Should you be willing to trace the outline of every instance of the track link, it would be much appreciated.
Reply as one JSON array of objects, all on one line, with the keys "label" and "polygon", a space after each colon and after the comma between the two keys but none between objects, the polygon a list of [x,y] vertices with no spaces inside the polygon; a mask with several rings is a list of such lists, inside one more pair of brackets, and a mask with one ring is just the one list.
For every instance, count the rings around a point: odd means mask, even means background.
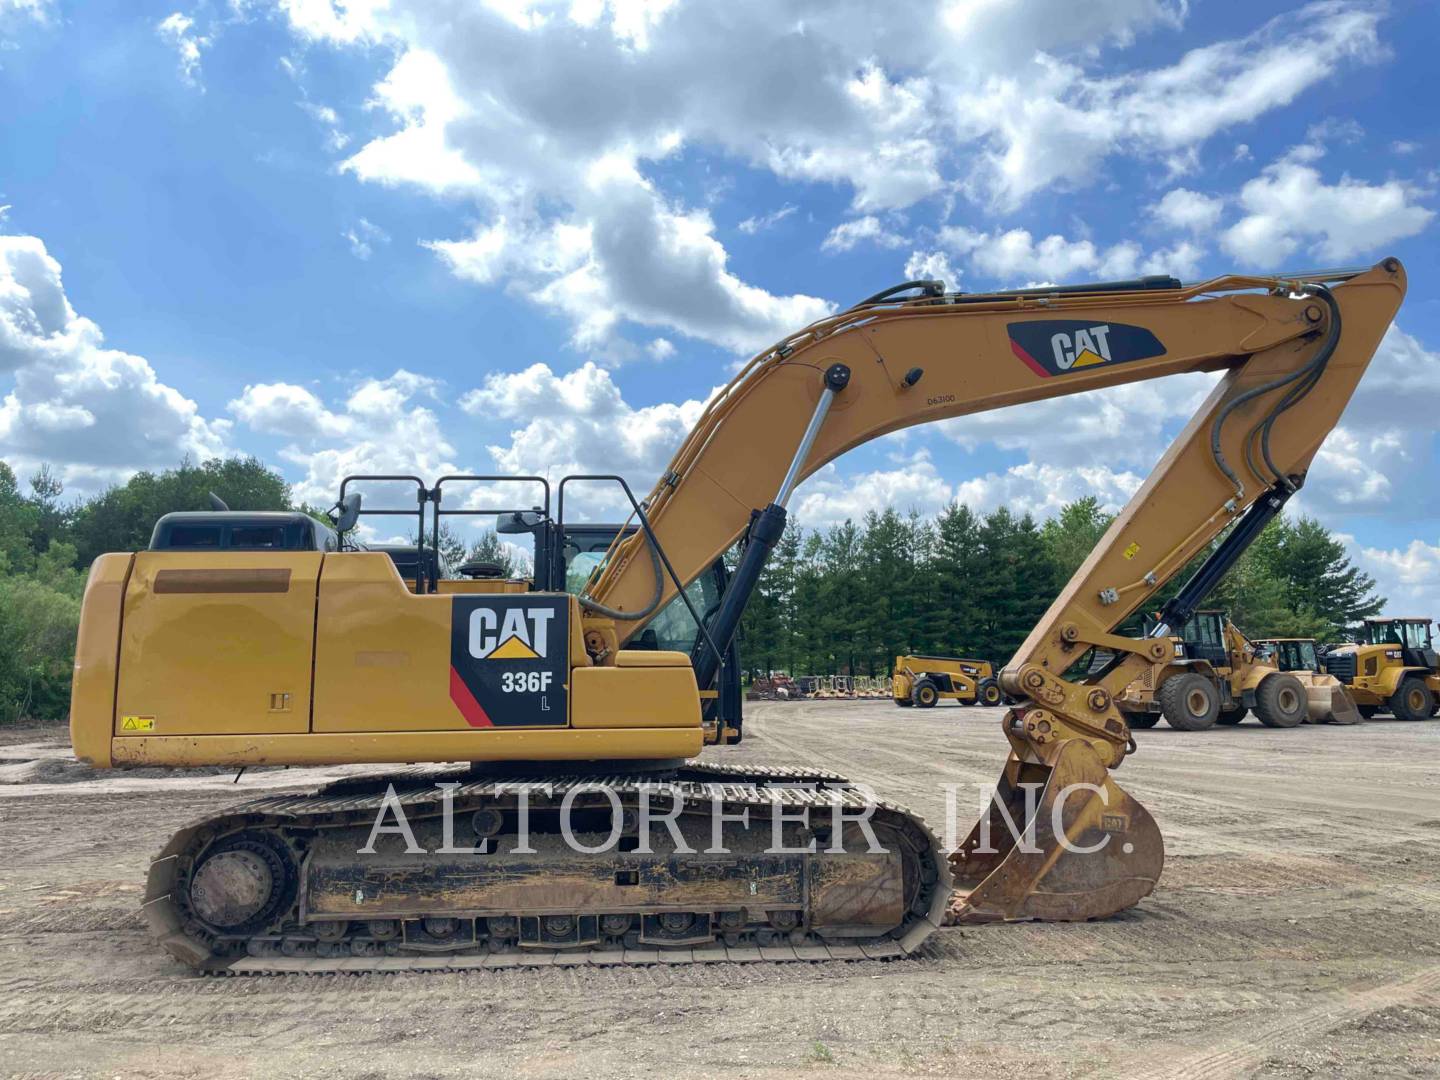
[{"label": "track link", "polygon": [[[897,806],[875,800],[839,775],[813,770],[686,763],[664,771],[486,775],[422,768],[334,783],[307,794],[260,797],[191,823],[175,833],[150,866],[143,909],[153,933],[168,953],[202,972],[234,974],[433,970],[589,964],[612,965],[898,958],[913,953],[941,922],[952,883],[945,852],[922,819]],[[556,827],[564,813],[573,826],[571,838],[594,852],[577,851]],[[872,805],[868,836],[855,822]],[[398,805],[411,832],[396,828]],[[494,854],[463,850],[485,842]],[[523,797],[526,829],[518,828]]]}]

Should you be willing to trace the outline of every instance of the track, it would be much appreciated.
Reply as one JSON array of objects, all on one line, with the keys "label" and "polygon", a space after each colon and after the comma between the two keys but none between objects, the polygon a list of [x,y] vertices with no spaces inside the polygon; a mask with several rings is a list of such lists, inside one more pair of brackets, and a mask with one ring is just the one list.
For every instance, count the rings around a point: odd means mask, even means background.
[{"label": "track", "polygon": [[[1363,726],[1272,731],[1249,725],[1197,734],[1145,731],[1118,779],[1156,814],[1171,853],[1157,892],[1134,910],[1101,924],[988,926],[937,931],[910,959],[844,962],[585,966],[204,979],[155,950],[139,907],[148,859],[179,826],[237,800],[315,785],[314,773],[253,770],[232,787],[227,776],[110,778],[75,770],[0,787],[0,1075],[414,1077],[692,1075],[698,1077],[981,1075],[1004,1077],[1157,1076],[1361,1077],[1440,1074],[1440,859],[1440,725],[1376,721]],[[1005,755],[995,711],[944,705],[922,714],[883,702],[755,705],[742,746],[706,758],[731,765],[799,765],[839,771],[945,828],[945,784],[959,784],[961,830]]]}]

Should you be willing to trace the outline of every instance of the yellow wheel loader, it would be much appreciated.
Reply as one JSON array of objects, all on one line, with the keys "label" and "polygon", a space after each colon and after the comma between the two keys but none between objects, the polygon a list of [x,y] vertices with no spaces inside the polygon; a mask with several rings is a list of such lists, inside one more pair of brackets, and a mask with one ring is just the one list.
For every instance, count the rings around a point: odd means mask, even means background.
[{"label": "yellow wheel loader", "polygon": [[1279,728],[1295,727],[1307,719],[1308,696],[1301,680],[1257,659],[1255,647],[1241,634],[1222,610],[1198,611],[1184,623],[1178,635],[1166,639],[1173,654],[1155,664],[1124,690],[1118,702],[1131,727],[1152,728],[1162,716],[1170,727],[1186,731],[1205,730],[1217,724],[1238,725],[1252,709],[1264,725]]},{"label": "yellow wheel loader", "polygon": [[1390,711],[1397,719],[1420,720],[1435,716],[1440,702],[1440,662],[1433,642],[1430,619],[1382,617],[1363,620],[1359,642],[1332,647],[1323,658],[1324,670],[1344,683],[1362,715],[1368,718],[1382,711]]},{"label": "yellow wheel loader", "polygon": [[[1117,698],[1137,677],[1174,654],[1168,627],[1181,625],[1294,492],[1353,392],[1407,291],[1403,266],[1392,258],[1375,266],[1260,277],[1234,274],[1189,285],[1164,277],[975,294],[947,293],[939,282],[906,282],[806,327],[756,356],[709,402],[653,489],[641,500],[620,477],[530,478],[521,508],[489,505],[508,533],[534,536],[534,578],[440,580],[419,560],[408,583],[389,554],[353,542],[360,507],[347,490],[337,504],[336,537],[251,542],[222,525],[220,542],[100,555],[89,571],[77,644],[70,731],[76,756],[98,768],[445,763],[445,768],[378,769],[309,792],[265,796],[208,813],[174,833],[149,868],[144,915],[167,952],[203,972],[400,970],[533,964],[886,957],[912,953],[941,922],[1101,918],[1134,905],[1154,889],[1165,858],[1158,825],[1112,775],[1137,748]],[[740,716],[726,702],[734,636],[800,482],[849,449],[904,427],[1193,371],[1220,373],[1197,413],[998,676],[1013,705],[999,722],[1009,750],[991,806],[950,856],[921,819],[824,770],[723,764],[721,747],[740,738]],[[573,514],[575,484],[617,487],[631,514],[624,526],[586,533]],[[1218,536],[1221,540],[1146,637],[1119,633],[1129,617]],[[429,514],[433,551],[453,479],[412,479],[411,506]],[[1093,648],[1110,653],[1104,668],[1073,680],[1064,677]],[[715,564],[742,540],[736,571],[720,584]]]},{"label": "yellow wheel loader", "polygon": [[1312,638],[1272,638],[1255,640],[1253,644],[1264,662],[1295,676],[1305,688],[1308,700],[1308,713],[1311,723],[1353,724],[1365,719],[1342,682],[1321,667],[1316,639]]},{"label": "yellow wheel loader", "polygon": [[1003,697],[992,665],[987,661],[971,659],[920,655],[903,655],[896,658],[893,670],[891,696],[897,706],[929,708],[946,699],[956,700],[962,704],[997,706],[1002,703]]}]

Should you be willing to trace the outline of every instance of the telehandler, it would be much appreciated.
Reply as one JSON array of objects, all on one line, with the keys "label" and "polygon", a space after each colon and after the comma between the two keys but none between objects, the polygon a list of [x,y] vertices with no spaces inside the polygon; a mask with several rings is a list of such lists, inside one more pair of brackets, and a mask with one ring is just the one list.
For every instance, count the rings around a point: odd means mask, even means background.
[{"label": "telehandler", "polygon": [[897,706],[933,707],[942,699],[954,699],[962,704],[996,706],[1001,704],[1003,697],[992,666],[988,661],[971,659],[920,655],[903,655],[896,658],[892,678],[892,698]]},{"label": "telehandler", "polygon": [[1440,704],[1440,662],[1432,639],[1430,618],[1404,618],[1381,617],[1364,619],[1359,642],[1333,646],[1322,660],[1327,672],[1344,683],[1362,715],[1367,718],[1387,709],[1398,719],[1420,720],[1435,716]]},{"label": "telehandler", "polygon": [[[646,499],[637,499],[622,478],[568,477],[504,521],[536,537],[536,578],[508,592],[486,578],[405,583],[388,553],[359,550],[168,548],[99,556],[87,578],[77,646],[70,733],[77,756],[99,768],[474,762],[458,771],[379,770],[302,794],[270,795],[211,813],[175,832],[150,867],[142,906],[164,949],[203,972],[331,971],[543,964],[898,956],[912,952],[943,921],[1100,918],[1134,905],[1156,887],[1164,846],[1153,818],[1111,775],[1137,747],[1116,697],[1149,667],[1174,655],[1169,627],[1185,625],[1218,579],[1299,487],[1401,304],[1407,283],[1399,261],[1379,265],[1274,276],[1227,275],[1188,286],[1168,277],[974,294],[947,293],[939,282],[907,282],[811,325],[756,356],[709,404]],[[690,758],[739,737],[720,700],[728,649],[800,482],[853,446],[912,425],[1186,372],[1221,373],[1199,410],[1000,674],[1001,689],[1018,702],[1000,721],[1010,752],[987,815],[949,857],[921,819],[816,768],[763,768]],[[617,485],[632,510],[584,575],[568,545],[567,496],[579,482]],[[1144,638],[1115,630],[1220,533],[1224,537]],[[696,592],[726,550],[744,539],[736,570],[713,601]],[[1073,682],[1063,676],[1092,647],[1111,651],[1107,666]],[[674,647],[686,634],[650,634],[661,618],[695,625],[689,652]],[[442,484],[416,483],[420,513],[438,508]],[[352,525],[356,504],[341,499],[337,525]]]}]

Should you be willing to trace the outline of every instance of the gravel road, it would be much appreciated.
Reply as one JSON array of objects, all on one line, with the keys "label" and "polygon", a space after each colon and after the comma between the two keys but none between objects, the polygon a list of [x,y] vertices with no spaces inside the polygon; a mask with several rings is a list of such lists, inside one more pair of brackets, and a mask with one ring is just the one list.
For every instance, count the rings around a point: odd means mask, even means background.
[{"label": "gravel road", "polygon": [[[493,971],[435,974],[203,978],[191,974],[151,946],[136,906],[147,860],[171,830],[204,810],[274,787],[308,786],[343,770],[253,770],[240,780],[210,772],[92,773],[69,758],[63,729],[0,729],[0,1073],[7,1076],[264,1077],[886,1076],[907,1075],[1225,1077],[1440,1076],[1440,724],[1377,720],[1363,726],[1265,730],[1253,722],[1204,733],[1146,730],[1118,779],[1154,813],[1167,842],[1168,864],[1157,892],[1137,908],[1105,923],[1000,925],[940,931],[918,958],[895,962]],[[886,702],[754,703],[742,747],[713,753],[720,761],[817,765],[842,771],[945,828],[947,785],[956,785],[962,827],[1004,758],[998,711],[953,706],[901,711]]]}]

